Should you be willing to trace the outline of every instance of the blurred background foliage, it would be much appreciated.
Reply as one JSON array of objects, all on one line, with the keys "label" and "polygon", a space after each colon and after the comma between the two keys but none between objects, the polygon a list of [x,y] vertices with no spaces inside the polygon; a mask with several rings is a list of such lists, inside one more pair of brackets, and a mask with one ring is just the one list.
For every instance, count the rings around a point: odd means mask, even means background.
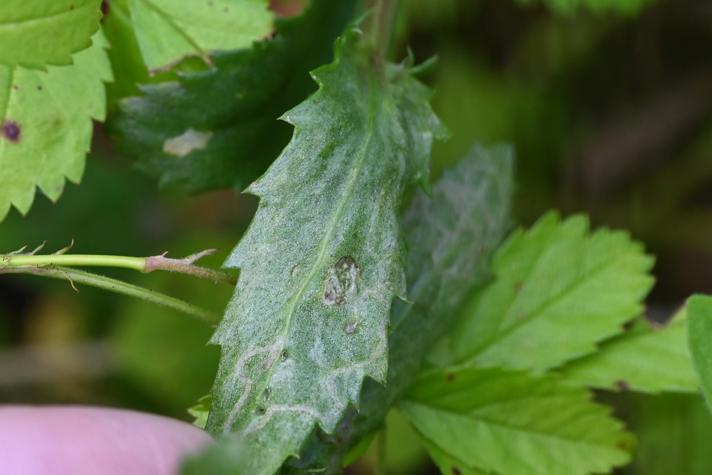
[{"label": "blurred background foliage", "polygon": [[[712,3],[695,0],[618,1],[624,11],[608,8],[613,1],[549,0],[554,9],[534,0],[402,0],[393,55],[402,58],[410,45],[419,61],[437,55],[438,63],[424,78],[436,88],[433,105],[453,134],[450,140],[435,147],[433,170],[436,174],[463,155],[473,142],[514,142],[518,156],[517,222],[527,225],[549,208],[590,214],[594,225],[626,228],[656,256],[656,286],[647,305],[652,318],[664,319],[692,293],[712,290]],[[78,295],[67,283],[4,275],[0,280],[0,403],[85,403],[135,408],[189,420],[185,409],[209,390],[217,362],[217,350],[206,345],[212,329],[185,316],[147,304],[83,287]],[[221,251],[204,262],[217,268],[248,225],[256,205],[254,198],[227,191],[187,197],[156,189],[155,183],[132,168],[131,157],[121,157],[100,127],[81,187],[70,185],[57,205],[42,198],[25,219],[16,213],[0,226],[0,249],[4,252],[46,241],[49,249],[61,248],[74,239],[76,252],[147,255],[169,251],[174,257],[214,246]],[[647,475],[712,473],[712,420],[699,398],[674,394],[658,397],[602,394],[640,437],[635,464],[620,473]],[[435,473],[402,418],[395,412],[389,417],[387,434],[378,436],[366,456],[350,468],[350,473],[369,473],[378,457],[383,457],[389,474]],[[230,296],[231,289],[178,276],[110,272],[114,276],[176,296],[219,312]],[[274,3],[278,12],[299,11],[292,0]]]}]

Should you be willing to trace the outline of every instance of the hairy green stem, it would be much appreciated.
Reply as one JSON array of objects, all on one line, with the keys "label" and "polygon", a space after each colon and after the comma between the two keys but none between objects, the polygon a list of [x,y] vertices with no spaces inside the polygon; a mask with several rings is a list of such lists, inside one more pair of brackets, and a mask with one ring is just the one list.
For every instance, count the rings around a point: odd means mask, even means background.
[{"label": "hairy green stem", "polygon": [[[16,266],[0,266],[0,274],[29,274],[69,281],[76,291],[74,284],[78,283],[141,299],[155,304],[169,308],[200,319],[214,325],[219,322],[219,317],[211,312],[176,298],[115,279],[67,267],[60,267],[52,265],[36,266]],[[115,256],[88,256],[92,257],[117,257]],[[42,256],[16,256],[20,257],[44,257]]]},{"label": "hairy green stem", "polygon": [[203,257],[212,254],[215,250],[208,250],[180,259],[169,258],[164,255],[145,257],[139,257],[103,255],[57,254],[42,255],[32,254],[8,254],[0,256],[0,270],[7,268],[21,267],[25,268],[32,267],[41,268],[46,266],[83,267],[109,267],[130,269],[145,273],[161,270],[180,273],[231,285],[235,285],[236,279],[230,274],[195,265],[196,261]]}]

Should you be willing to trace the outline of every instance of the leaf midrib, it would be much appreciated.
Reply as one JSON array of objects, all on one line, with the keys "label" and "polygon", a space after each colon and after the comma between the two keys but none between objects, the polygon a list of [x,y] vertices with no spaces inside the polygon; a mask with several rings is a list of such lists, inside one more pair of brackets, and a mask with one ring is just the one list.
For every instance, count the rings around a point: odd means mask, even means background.
[{"label": "leaf midrib", "polygon": [[[604,442],[586,440],[579,438],[571,438],[561,434],[557,434],[540,430],[535,430],[489,418],[478,414],[470,414],[438,406],[433,406],[416,402],[408,399],[406,403],[420,406],[430,411],[437,412],[442,412],[468,420],[479,421],[489,425],[501,427],[516,432],[523,434],[531,434],[539,437],[559,440],[574,446],[591,447],[598,447],[612,450],[616,448]],[[526,397],[521,400],[525,401]]]},{"label": "leaf midrib", "polygon": [[[592,279],[612,265],[619,261],[628,252],[627,251],[617,255],[592,269],[590,272],[583,275],[573,281],[567,286],[555,297],[539,305],[529,313],[528,318],[518,320],[502,331],[497,333],[480,346],[460,359],[463,363],[472,362],[479,356],[499,342],[508,337],[520,328],[526,325],[555,305],[559,303],[572,292],[588,280]],[[503,315],[508,315],[517,299],[511,301]],[[537,263],[542,259],[542,253],[537,259]],[[532,272],[536,266],[532,266]]]}]

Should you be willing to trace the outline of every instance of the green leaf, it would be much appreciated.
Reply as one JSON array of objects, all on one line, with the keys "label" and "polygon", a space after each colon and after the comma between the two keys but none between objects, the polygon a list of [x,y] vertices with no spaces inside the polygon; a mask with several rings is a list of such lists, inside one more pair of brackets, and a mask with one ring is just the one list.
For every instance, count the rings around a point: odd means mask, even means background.
[{"label": "green leaf", "polygon": [[702,398],[698,395],[674,394],[670,393],[655,396],[629,393],[621,397],[616,405],[626,416],[627,425],[637,438],[635,459],[626,473],[638,475],[709,475],[712,471],[712,459],[709,455],[710,440],[712,440],[712,418]]},{"label": "green leaf", "polygon": [[654,325],[642,318],[626,333],[603,343],[597,352],[569,363],[560,370],[562,376],[574,383],[601,389],[616,390],[630,390],[653,393],[664,391],[695,392],[699,391],[699,384],[692,365],[692,361],[687,344],[687,320],[686,313],[683,309],[670,323],[661,327]]},{"label": "green leaf", "polygon": [[419,190],[401,219],[401,225],[408,249],[407,279],[408,285],[408,302],[395,301],[392,308],[389,336],[388,374],[386,387],[372,381],[367,381],[361,395],[360,412],[352,408],[339,424],[336,435],[330,438],[317,436],[302,452],[300,459],[291,463],[307,472],[326,466],[339,467],[346,452],[368,434],[380,429],[389,409],[415,379],[428,350],[451,325],[457,309],[469,293],[488,279],[490,258],[508,228],[513,187],[513,152],[510,146],[499,145],[488,148],[477,146],[455,166],[446,170],[433,187],[431,197]]},{"label": "green leaf", "polygon": [[709,407],[712,407],[712,296],[695,295],[690,298],[687,303],[688,323],[688,341],[694,367],[700,383],[701,388]]},{"label": "green leaf", "polygon": [[48,65],[66,65],[72,62],[72,54],[92,45],[91,37],[99,29],[100,11],[100,0],[3,0],[0,4],[0,66],[14,67],[19,66],[42,69]]},{"label": "green leaf", "polygon": [[[332,44],[352,16],[355,0],[314,0],[301,17],[276,21],[276,37],[257,44],[251,49],[215,54],[212,58],[215,68],[207,72],[180,75],[179,80],[143,87],[143,97],[122,100],[121,110],[112,123],[112,129],[116,132],[125,151],[138,159],[139,167],[150,174],[159,177],[161,185],[175,187],[191,193],[226,187],[242,188],[261,175],[289,141],[291,130],[288,125],[277,120],[285,111],[295,106],[315,89],[307,71],[330,61]],[[191,143],[185,136],[193,131],[207,140]],[[182,139],[186,146],[180,149],[165,146]]]},{"label": "green leaf", "polygon": [[179,0],[126,0],[130,10],[132,23],[144,61],[150,70],[157,70],[172,66],[188,56],[198,56],[209,62],[209,53],[220,50],[232,50],[250,46],[254,41],[265,37],[270,33],[272,26],[272,17],[266,0],[213,0],[200,2]]},{"label": "green leaf", "polygon": [[213,391],[213,406],[207,427],[212,433],[241,432],[251,455],[249,474],[272,474],[288,456],[295,455],[316,424],[328,433],[332,432],[349,404],[357,404],[364,377],[384,381],[387,368],[387,328],[392,297],[405,295],[404,257],[397,218],[404,188],[427,178],[431,142],[443,130],[428,103],[431,91],[412,77],[407,65],[386,65],[376,71],[372,66],[372,56],[358,30],[352,30],[336,42],[336,61],[312,73],[320,87],[316,94],[283,117],[295,126],[294,138],[266,174],[247,189],[260,198],[260,206],[250,228],[226,264],[242,269],[236,292],[212,341],[222,348],[220,368]]},{"label": "green leaf", "polygon": [[499,369],[457,368],[432,370],[421,375],[400,406],[420,433],[440,450],[434,454],[435,460],[448,463],[440,466],[444,473],[455,473],[449,463],[456,461],[464,462],[469,472],[476,469],[510,475],[582,475],[592,473],[604,473],[629,461],[633,440],[632,436],[624,431],[621,423],[610,416],[608,407],[591,402],[590,395],[586,390],[565,385],[548,376],[534,376],[521,371]]},{"label": "green leaf", "polygon": [[199,428],[203,429],[207,426],[207,422],[212,402],[211,395],[208,394],[200,398],[196,403],[196,404],[188,409],[188,413],[194,418],[193,424]]},{"label": "green leaf", "polygon": [[641,245],[631,240],[625,232],[602,229],[590,234],[587,219],[580,215],[563,221],[553,212],[543,217],[528,232],[516,231],[497,252],[492,265],[496,279],[472,299],[459,322],[433,359],[442,365],[454,363],[473,363],[479,366],[501,366],[541,371],[558,366],[567,361],[594,352],[597,343],[622,331],[621,325],[642,313],[641,301],[652,286],[653,280],[649,273],[654,260],[644,253]]},{"label": "green leaf", "polygon": [[79,182],[84,169],[85,155],[89,149],[93,130],[92,119],[103,120],[105,113],[105,101],[104,82],[112,79],[111,69],[104,49],[107,43],[100,31],[93,37],[93,46],[75,55],[74,64],[66,66],[49,66],[46,71],[31,70],[18,66],[0,66],[0,219],[4,218],[13,204],[23,215],[28,212],[34,199],[35,187],[39,187],[47,197],[55,202],[61,195],[66,178],[75,183]]}]

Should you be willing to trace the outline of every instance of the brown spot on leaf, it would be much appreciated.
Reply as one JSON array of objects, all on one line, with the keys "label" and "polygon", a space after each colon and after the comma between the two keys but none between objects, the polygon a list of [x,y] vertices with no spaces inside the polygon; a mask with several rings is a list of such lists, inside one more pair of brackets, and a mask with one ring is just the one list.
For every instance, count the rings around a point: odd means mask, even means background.
[{"label": "brown spot on leaf", "polygon": [[462,472],[460,468],[456,467],[452,467],[451,470],[452,475],[462,475]]},{"label": "brown spot on leaf", "polygon": [[21,129],[19,125],[14,121],[10,120],[6,120],[3,124],[2,129],[2,135],[8,140],[15,143],[19,142],[21,134]]},{"label": "brown spot on leaf", "polygon": [[624,380],[619,380],[615,383],[619,390],[624,391],[629,391],[630,389],[629,383]]},{"label": "brown spot on leaf", "polygon": [[448,373],[446,376],[447,381],[454,381],[456,378],[457,377],[455,373]]},{"label": "brown spot on leaf", "polygon": [[101,4],[100,9],[102,13],[102,20],[109,14],[110,8],[110,4],[109,0],[103,0]]},{"label": "brown spot on leaf", "polygon": [[514,287],[514,292],[517,294],[519,294],[521,291],[523,287],[523,283],[521,282],[517,282]]}]

